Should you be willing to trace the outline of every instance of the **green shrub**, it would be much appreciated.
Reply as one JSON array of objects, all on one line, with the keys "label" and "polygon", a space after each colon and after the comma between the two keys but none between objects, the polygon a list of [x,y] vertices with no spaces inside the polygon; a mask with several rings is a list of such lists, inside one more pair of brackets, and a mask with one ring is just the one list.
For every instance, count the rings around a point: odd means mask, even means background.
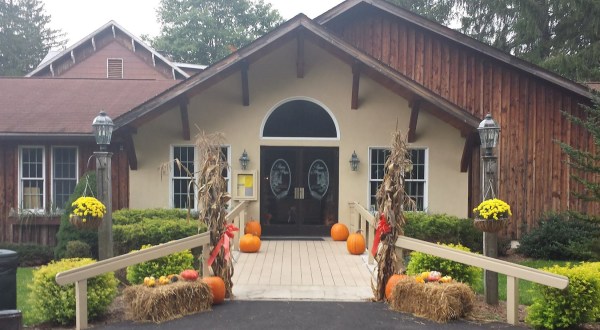
[{"label": "green shrub", "polygon": [[[78,240],[87,243],[90,247],[93,257],[98,259],[98,234],[97,230],[87,229],[79,229],[73,226],[69,221],[69,216],[74,208],[70,205],[77,199],[85,194],[89,196],[91,192],[96,193],[96,176],[94,172],[90,171],[83,175],[79,181],[65,206],[64,212],[61,217],[61,221],[59,229],[57,233],[57,244],[54,250],[54,257],[58,260],[66,257],[66,249],[68,242]],[[87,192],[86,190],[86,181],[89,185]]]},{"label": "green shrub", "polygon": [[[82,259],[76,258],[74,259],[64,259],[41,267],[33,272],[33,281],[29,285],[30,290],[29,303],[32,306],[35,313],[42,321],[49,321],[63,325],[72,324],[75,319],[75,289],[74,284],[63,286],[58,285],[55,280],[56,274],[70,269],[90,264],[96,262],[90,258]],[[105,311],[116,295],[117,291],[117,281],[112,273],[107,273],[87,280],[88,299],[88,317],[92,319],[100,315]]]},{"label": "green shrub", "polygon": [[27,267],[43,265],[49,263],[53,258],[53,247],[31,244],[12,244],[2,243],[0,245],[0,249],[12,250],[18,253],[19,263],[19,267]]},{"label": "green shrub", "polygon": [[[176,253],[160,258],[141,263],[127,267],[127,280],[132,284],[138,284],[142,283],[144,278],[148,276],[153,276],[157,278],[161,276],[166,276],[172,274],[178,274],[184,270],[193,268],[193,264],[194,258],[190,250],[187,250]],[[142,249],[151,247],[153,245],[143,245]]]},{"label": "green shrub", "polygon": [[564,328],[596,321],[600,319],[600,276],[600,262],[594,263],[585,263],[574,266],[569,265],[564,267],[556,266],[543,269],[553,273],[569,277],[569,284],[567,288],[562,290],[541,285],[536,285],[536,291],[540,294],[534,298],[534,303],[529,307],[526,319],[526,322],[533,327],[553,329],[558,328]]},{"label": "green shrub", "polygon": [[594,247],[600,235],[600,225],[579,220],[571,217],[566,213],[548,213],[542,217],[539,226],[523,236],[520,241],[518,252],[523,254],[528,257],[539,259],[562,260],[598,260],[598,254],[594,252]]},{"label": "green shrub", "polygon": [[[168,219],[188,219],[188,214],[187,210],[181,209],[155,209],[124,209],[113,212],[113,223],[121,225],[124,225],[142,222],[145,219],[151,218]],[[198,220],[197,212],[193,211],[190,214],[190,221]]]},{"label": "green shrub", "polygon": [[[410,253],[410,260],[407,266],[407,274],[412,275],[416,275],[428,271],[440,271],[444,276],[449,275],[455,280],[462,282],[471,286],[472,287],[478,283],[482,277],[482,270],[479,268],[452,261],[420,252],[414,251]],[[455,249],[465,251],[470,251],[470,249],[459,244],[458,245],[450,244],[441,244]]]},{"label": "green shrub", "polygon": [[90,246],[86,243],[81,241],[75,240],[77,241],[71,241],[67,243],[66,250],[65,254],[66,258],[90,258],[91,256],[91,251]]},{"label": "green shrub", "polygon": [[421,212],[406,212],[405,215],[407,222],[404,229],[406,236],[430,242],[436,242],[448,244],[460,244],[467,247],[472,251],[482,252],[482,233],[473,226],[472,220],[460,218],[444,214],[429,214]]}]

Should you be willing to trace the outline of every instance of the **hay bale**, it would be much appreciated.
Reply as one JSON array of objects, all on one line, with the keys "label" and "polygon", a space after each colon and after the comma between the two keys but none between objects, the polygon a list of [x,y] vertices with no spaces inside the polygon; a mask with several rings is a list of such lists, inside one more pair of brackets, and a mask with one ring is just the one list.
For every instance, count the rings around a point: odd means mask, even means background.
[{"label": "hay bale", "polygon": [[181,281],[166,285],[151,288],[141,285],[130,286],[125,289],[123,293],[125,303],[127,311],[127,318],[136,321],[150,321],[158,323],[191,314],[203,311],[210,310],[212,303],[212,297],[210,289],[207,284],[200,280],[194,281]]},{"label": "hay bale", "polygon": [[461,283],[439,283],[435,282],[427,283],[417,283],[414,278],[406,278],[399,281],[393,289],[390,299],[390,305],[391,309],[402,312],[408,312],[420,317],[423,317],[441,323],[453,319],[457,319],[463,316],[472,310],[474,303],[475,295],[472,289],[468,285]]}]

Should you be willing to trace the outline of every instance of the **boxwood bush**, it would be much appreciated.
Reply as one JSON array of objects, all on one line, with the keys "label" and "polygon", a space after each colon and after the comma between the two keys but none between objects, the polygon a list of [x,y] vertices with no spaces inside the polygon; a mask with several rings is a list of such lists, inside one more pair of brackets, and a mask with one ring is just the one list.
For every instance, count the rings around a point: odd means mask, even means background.
[{"label": "boxwood bush", "polygon": [[[443,276],[449,275],[455,280],[469,285],[472,287],[482,280],[482,270],[476,267],[466,265],[458,262],[415,251],[410,253],[410,260],[407,266],[406,274],[415,275],[425,272],[432,271],[437,271],[441,272]],[[459,244],[441,244],[455,249],[470,252],[470,249]]]},{"label": "boxwood bush", "polygon": [[[137,264],[127,267],[127,280],[132,284],[138,284],[142,283],[144,278],[148,276],[153,276],[157,279],[161,276],[166,276],[172,274],[178,274],[184,270],[193,268],[193,264],[194,258],[190,250],[185,250],[180,252],[174,253],[164,257]],[[153,245],[143,245],[142,250],[150,247]]]},{"label": "boxwood bush", "polygon": [[456,244],[460,244],[467,247],[472,251],[481,252],[483,244],[482,241],[483,234],[473,226],[472,220],[467,219],[463,219],[445,214],[428,214],[421,212],[404,212],[407,222],[404,229],[406,236],[435,243]]},{"label": "boxwood bush", "polygon": [[[96,261],[88,258],[75,258],[73,259],[65,259],[58,261],[54,261],[45,266],[43,266],[33,272],[33,281],[29,284],[30,294],[28,301],[37,317],[43,322],[48,321],[64,325],[72,324],[75,319],[75,288],[74,284],[63,286],[58,285],[55,280],[56,274],[70,269],[86,265]],[[87,280],[88,299],[88,316],[91,320],[100,315],[105,311],[116,295],[118,283],[113,273],[107,273]]]},{"label": "boxwood bush", "polygon": [[536,328],[545,328],[549,329],[564,328],[580,325],[584,323],[593,322],[600,320],[600,276],[600,262],[593,263],[584,263],[576,265],[560,266],[556,266],[543,269],[556,274],[567,276],[569,279],[569,284],[567,288],[562,290],[541,285],[535,285],[538,287],[534,291],[538,293],[528,311],[526,322],[530,325]]},{"label": "boxwood bush", "polygon": [[37,266],[46,264],[52,260],[54,255],[52,247],[33,244],[16,244],[0,243],[0,249],[10,250],[14,251],[18,253],[19,263],[19,267],[26,267]]},{"label": "boxwood bush", "polygon": [[591,222],[583,221],[576,218],[567,213],[548,213],[543,216],[540,221],[539,226],[528,233],[522,236],[518,252],[523,254],[528,257],[539,259],[560,260],[598,260],[598,255],[597,246],[600,235],[600,226]]}]

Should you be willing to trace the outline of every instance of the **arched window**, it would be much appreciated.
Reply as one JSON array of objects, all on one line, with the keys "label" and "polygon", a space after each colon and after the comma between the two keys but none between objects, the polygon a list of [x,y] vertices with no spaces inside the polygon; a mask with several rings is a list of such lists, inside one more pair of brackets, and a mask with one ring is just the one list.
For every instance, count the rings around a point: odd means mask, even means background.
[{"label": "arched window", "polygon": [[263,137],[280,137],[293,138],[297,137],[318,138],[338,138],[337,129],[334,121],[328,112],[324,108],[317,104],[306,100],[294,100],[285,103],[276,108],[270,115],[265,123],[263,131]]}]

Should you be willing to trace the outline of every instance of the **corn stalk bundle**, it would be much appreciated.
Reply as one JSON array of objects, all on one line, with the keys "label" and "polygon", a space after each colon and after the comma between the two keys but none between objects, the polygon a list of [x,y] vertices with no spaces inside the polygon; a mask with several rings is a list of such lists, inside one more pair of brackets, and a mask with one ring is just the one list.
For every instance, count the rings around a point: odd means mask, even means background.
[{"label": "corn stalk bundle", "polygon": [[403,209],[407,207],[413,208],[414,203],[405,192],[405,183],[404,174],[408,175],[411,169],[411,161],[408,152],[406,138],[401,136],[401,132],[397,131],[392,134],[391,152],[385,163],[385,172],[382,183],[379,188],[376,195],[377,201],[377,207],[376,222],[382,221],[386,221],[390,231],[381,236],[380,246],[376,256],[377,266],[378,271],[377,276],[377,283],[372,285],[375,301],[382,301],[385,296],[385,287],[388,280],[392,275],[396,273],[397,258],[395,244],[398,236],[404,234],[403,228],[405,224]]},{"label": "corn stalk bundle", "polygon": [[[200,167],[197,173],[196,184],[198,188],[198,197],[199,220],[207,225],[211,238],[211,251],[214,249],[225,232],[226,226],[227,205],[232,197],[227,191],[227,183],[222,174],[228,167],[225,156],[221,152],[221,146],[224,140],[224,136],[220,133],[208,134],[201,133],[196,140]],[[233,275],[233,266],[231,262],[225,258],[224,247],[222,247],[211,267],[214,275],[222,278],[225,283],[227,297],[231,297],[233,284],[231,279]],[[205,276],[209,274],[202,274]]]}]

